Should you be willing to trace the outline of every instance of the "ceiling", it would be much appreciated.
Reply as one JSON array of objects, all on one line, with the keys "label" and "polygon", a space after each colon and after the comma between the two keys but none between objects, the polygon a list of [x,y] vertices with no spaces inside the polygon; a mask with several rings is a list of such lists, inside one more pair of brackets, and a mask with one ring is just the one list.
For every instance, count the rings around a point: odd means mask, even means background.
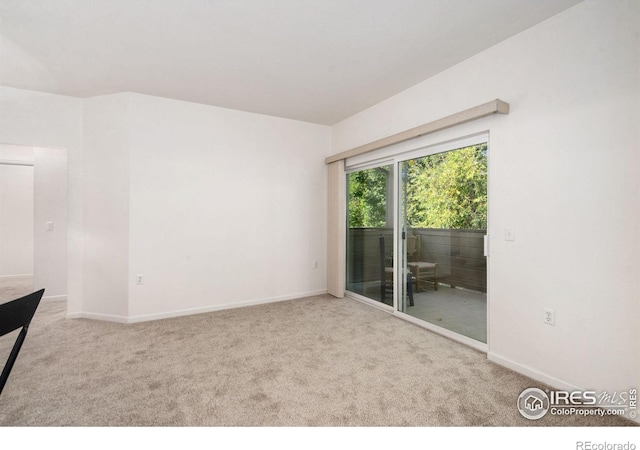
[{"label": "ceiling", "polygon": [[336,123],[578,3],[581,0],[90,0],[0,0],[0,85],[81,97],[126,92],[136,92],[329,125]]}]

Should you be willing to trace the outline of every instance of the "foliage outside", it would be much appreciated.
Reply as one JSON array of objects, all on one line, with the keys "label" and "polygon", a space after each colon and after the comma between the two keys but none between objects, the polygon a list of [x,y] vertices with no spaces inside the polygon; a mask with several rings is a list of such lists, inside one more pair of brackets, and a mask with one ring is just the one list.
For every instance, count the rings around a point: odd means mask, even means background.
[{"label": "foliage outside", "polygon": [[[483,144],[406,161],[401,164],[401,170],[404,180],[402,192],[404,200],[404,208],[408,226],[414,228],[475,229],[486,229],[487,223],[487,145]],[[348,211],[350,228],[370,227],[375,228],[390,226],[386,224],[387,190],[387,177],[392,176],[391,165],[383,168],[369,169],[348,174]]]},{"label": "foliage outside", "polygon": [[387,178],[392,175],[392,166],[386,166],[378,168],[363,170],[349,174],[347,179],[348,189],[348,202],[349,228],[381,228],[386,226],[387,196]]}]

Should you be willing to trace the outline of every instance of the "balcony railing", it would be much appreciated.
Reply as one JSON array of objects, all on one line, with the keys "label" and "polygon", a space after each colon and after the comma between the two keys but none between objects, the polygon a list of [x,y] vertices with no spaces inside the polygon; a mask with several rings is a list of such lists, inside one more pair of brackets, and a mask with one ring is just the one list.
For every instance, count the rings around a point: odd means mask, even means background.
[{"label": "balcony railing", "polygon": [[[486,259],[484,255],[484,236],[487,230],[469,230],[414,228],[409,231],[420,239],[420,255],[415,255],[412,260],[438,263],[438,279],[440,283],[486,293],[487,287],[487,270]],[[384,235],[387,254],[392,254],[393,244],[393,233],[391,228],[353,228],[348,230],[347,243],[347,284],[358,283],[368,283],[380,280],[380,260],[379,237]]]}]

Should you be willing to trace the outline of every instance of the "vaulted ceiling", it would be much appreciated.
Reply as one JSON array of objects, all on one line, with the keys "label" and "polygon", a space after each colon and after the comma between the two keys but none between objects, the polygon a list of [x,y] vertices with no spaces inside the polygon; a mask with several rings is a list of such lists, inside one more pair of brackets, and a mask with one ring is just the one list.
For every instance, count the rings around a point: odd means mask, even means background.
[{"label": "vaulted ceiling", "polygon": [[81,97],[127,92],[134,92],[207,104],[323,124],[334,124],[576,4],[581,0],[91,0],[0,0],[0,85]]}]

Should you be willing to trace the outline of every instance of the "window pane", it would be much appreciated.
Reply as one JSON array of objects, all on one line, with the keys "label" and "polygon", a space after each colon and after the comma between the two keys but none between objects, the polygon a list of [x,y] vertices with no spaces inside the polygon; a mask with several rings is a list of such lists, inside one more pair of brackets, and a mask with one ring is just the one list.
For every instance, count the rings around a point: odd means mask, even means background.
[{"label": "window pane", "polygon": [[411,273],[413,282],[405,288],[413,290],[411,301],[400,302],[398,306],[400,311],[438,326],[486,343],[486,306],[487,268],[484,252],[484,239],[487,223],[487,144],[481,144],[446,152],[434,154],[402,162],[399,169],[402,175],[400,219],[406,238],[402,256],[403,266]]},{"label": "window pane", "polygon": [[392,306],[393,276],[385,275],[385,266],[392,266],[393,255],[393,167],[390,165],[348,173],[347,178],[347,267],[346,286],[348,290]]}]

